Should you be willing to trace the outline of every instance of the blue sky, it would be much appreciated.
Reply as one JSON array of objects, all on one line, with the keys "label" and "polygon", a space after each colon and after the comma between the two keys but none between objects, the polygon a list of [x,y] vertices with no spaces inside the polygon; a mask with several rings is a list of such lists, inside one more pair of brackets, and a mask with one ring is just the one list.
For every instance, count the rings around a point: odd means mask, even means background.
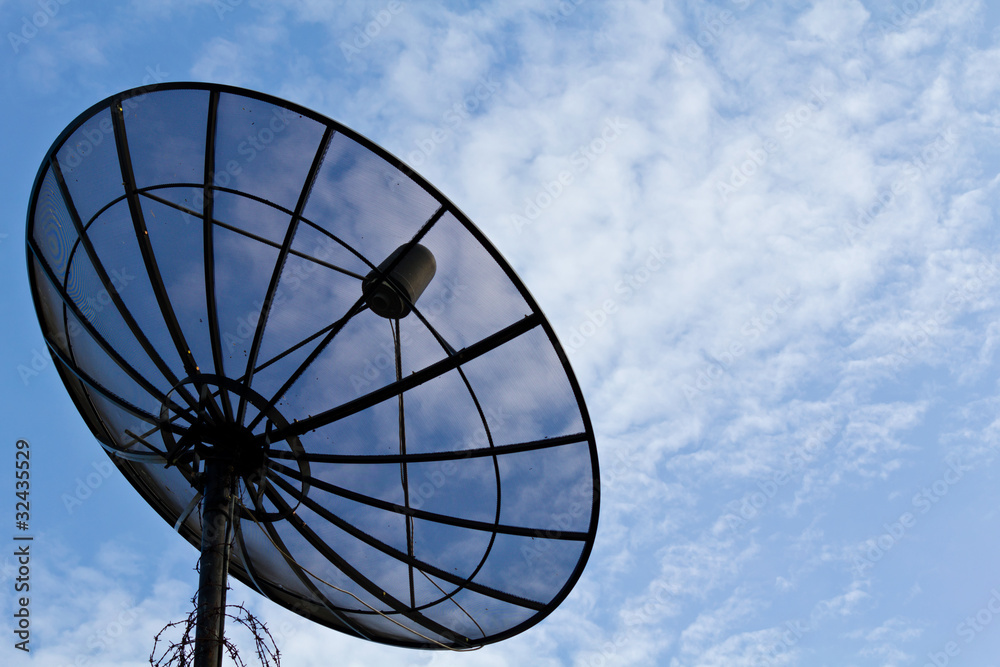
[{"label": "blue sky", "polygon": [[[160,81],[212,81],[251,88],[302,104],[357,130],[413,166],[469,215],[516,269],[557,331],[580,379],[598,437],[604,485],[599,535],[588,568],[566,602],[544,622],[517,637],[467,655],[406,651],[364,643],[301,620],[237,584],[232,594],[268,622],[288,665],[325,665],[332,654],[344,665],[837,665],[993,665],[1000,646],[1000,519],[997,504],[1000,236],[996,233],[1000,136],[1000,10],[975,0],[768,2],[761,0],[671,3],[574,1],[448,3],[192,0],[89,4],[82,0],[0,1],[2,146],[0,256],[5,308],[0,371],[8,473],[0,473],[9,521],[14,514],[14,442],[26,438],[32,450],[32,652],[26,661],[8,632],[0,646],[0,661],[41,666],[145,664],[156,630],[185,614],[196,583],[195,555],[119,476],[77,414],[47,356],[30,299],[24,259],[24,219],[32,182],[45,152],[63,128],[89,106],[115,92]],[[11,624],[14,558],[0,555],[0,610]]]}]

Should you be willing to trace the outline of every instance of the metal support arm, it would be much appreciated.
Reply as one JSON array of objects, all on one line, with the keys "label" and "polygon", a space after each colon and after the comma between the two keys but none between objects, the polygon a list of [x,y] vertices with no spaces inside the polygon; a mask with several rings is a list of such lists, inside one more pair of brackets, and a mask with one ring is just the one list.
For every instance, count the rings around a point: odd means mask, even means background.
[{"label": "metal support arm", "polygon": [[203,520],[197,612],[195,658],[194,667],[220,667],[222,663],[228,569],[231,550],[231,533],[234,497],[232,490],[234,478],[232,458],[207,458],[205,468]]}]

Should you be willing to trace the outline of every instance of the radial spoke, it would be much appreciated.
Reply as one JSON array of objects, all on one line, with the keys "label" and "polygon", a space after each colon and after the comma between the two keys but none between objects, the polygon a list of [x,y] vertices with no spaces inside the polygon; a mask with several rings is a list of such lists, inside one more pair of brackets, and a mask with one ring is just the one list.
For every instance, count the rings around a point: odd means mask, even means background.
[{"label": "radial spoke", "polygon": [[[199,373],[198,365],[195,360],[177,318],[162,278],[157,259],[153,251],[140,201],[138,196],[125,125],[123,108],[121,104],[112,105],[111,114],[121,173],[137,243],[153,293],[174,347],[188,377],[193,377]],[[216,418],[221,418],[221,410],[213,401],[208,407]]]},{"label": "radial spoke", "polygon": [[438,462],[497,456],[526,452],[579,443],[588,443],[589,435],[584,432],[513,444],[462,450],[451,450],[439,452],[409,453],[404,457],[397,454],[379,455],[325,454],[307,453],[299,454],[277,450],[271,451],[269,455],[274,459],[304,460],[313,463],[350,464],[395,464],[403,462],[412,463]]},{"label": "radial spoke", "polygon": [[[64,310],[64,322],[66,322],[67,310],[74,315],[76,322],[113,362],[144,390],[164,403],[168,404],[175,412],[186,413],[190,419],[190,414],[187,409],[174,403],[169,397],[151,383],[122,357],[99,332],[70,297],[65,288],[58,280],[32,239],[28,244],[44,274],[60,297]],[[68,347],[72,342],[69,336],[65,336],[65,341]],[[67,323],[64,330],[69,331],[70,327]]]},{"label": "radial spoke", "polygon": [[[380,586],[363,575],[336,551],[328,545],[296,514],[291,514],[287,521],[314,548],[336,568],[342,572],[372,596],[386,604],[398,613],[457,645],[464,644],[463,638],[450,629],[418,612],[411,609],[391,595]],[[287,503],[272,489],[267,492],[268,497],[281,512],[288,509]],[[308,498],[301,499],[304,503]]]},{"label": "radial spoke", "polygon": [[[72,223],[76,232],[78,240],[103,287],[129,330],[150,359],[171,386],[176,386],[179,380],[154,347],[143,332],[129,310],[125,305],[118,291],[97,254],[86,230],[84,229],[75,205],[62,173],[57,159],[53,156],[49,162],[49,166],[57,183]],[[195,406],[195,399],[185,390],[180,394],[190,406]],[[72,268],[67,267],[67,279]]]},{"label": "radial spoke", "polygon": [[[160,184],[139,189],[135,192],[141,195],[194,217],[203,217],[203,213],[155,194],[157,190],[183,188],[204,188],[204,183],[182,183]],[[376,268],[358,250],[330,231],[304,217],[300,217],[300,222],[333,241],[348,251],[371,269]],[[253,194],[213,184],[210,189],[213,193],[220,192],[245,198],[293,217],[294,212],[280,205]],[[280,250],[281,245],[223,221],[213,219],[212,223],[216,225]],[[362,280],[364,276],[325,262],[295,249],[290,249],[289,254],[296,255],[336,271]],[[92,219],[98,217],[103,211],[126,198],[123,194],[103,207]]]},{"label": "radial spoke", "polygon": [[[203,178],[203,208],[202,215],[204,270],[206,305],[210,342],[215,373],[221,375],[225,374],[223,354],[220,332],[216,285],[214,226],[206,221],[212,221],[214,214],[214,192],[211,186],[214,179],[217,132],[218,107],[220,95],[219,91],[211,91],[209,98],[209,104],[206,128],[205,155]],[[232,408],[227,391],[222,387],[219,398],[226,422],[230,424],[233,420]]]},{"label": "radial spoke", "polygon": [[[349,629],[354,632],[360,637],[367,640],[371,639],[367,634],[355,626],[319,589],[312,580],[290,553],[275,527],[269,523],[257,523],[258,526],[275,548],[288,566],[296,576],[316,598],[318,602],[324,606],[342,622]],[[253,567],[250,553],[244,550],[244,557],[249,567]],[[262,505],[254,498],[254,508],[262,513],[266,512]]]},{"label": "radial spoke", "polygon": [[[278,285],[302,215],[312,190],[313,185],[334,132],[331,127],[327,127],[314,155],[311,166],[304,183],[275,264],[263,303],[248,356],[245,375],[247,386],[252,385],[254,370],[268,319],[270,315]],[[241,397],[237,414],[237,423],[243,423],[247,404],[245,398]]]},{"label": "radial spoke", "polygon": [[[58,360],[61,365],[74,375],[77,379],[90,387],[99,394],[119,407],[144,421],[166,427],[162,420],[127,401],[102,385],[84,371],[69,362],[50,339],[46,337],[46,343],[52,353]],[[184,412],[179,415],[193,421],[192,417]],[[173,426],[166,430],[177,430]]]},{"label": "radial spoke", "polygon": [[[457,575],[415,558],[386,544],[353,526],[308,496],[298,497],[297,490],[279,477],[274,477],[275,483],[321,517],[370,546],[408,565],[448,582],[482,595],[530,609],[540,610],[545,607],[543,603],[494,589]],[[358,572],[356,577],[352,575],[352,579],[359,583],[365,582],[375,585]],[[409,617],[410,610],[404,606],[397,610]],[[305,527],[304,521],[296,515],[293,519],[299,521]]]},{"label": "radial spoke", "polygon": [[354,414],[437,377],[487,353],[534,328],[541,323],[541,315],[534,313],[484,339],[457,352],[453,355],[413,373],[405,378],[341,405],[308,418],[300,420],[283,429],[278,429],[274,435],[275,439],[279,440],[303,434]]},{"label": "radial spoke", "polygon": [[[364,301],[362,296],[352,307],[344,317],[332,324],[323,339],[312,351],[268,402],[268,409],[272,409],[280,399],[320,354],[330,342],[350,320],[364,309]],[[263,417],[264,411],[262,411],[248,424],[251,430],[258,424]],[[277,435],[275,440],[283,440],[290,436]],[[241,378],[241,382],[245,382],[247,378]]]},{"label": "radial spoke", "polygon": [[[297,614],[356,637],[402,647],[467,650],[512,637],[539,622],[563,602],[579,579],[593,548],[599,509],[599,472],[593,427],[566,353],[527,289],[483,232],[428,182],[370,140],[314,112],[264,94],[216,84],[170,83],[113,95],[84,113],[61,134],[44,158],[32,191],[26,240],[32,297],[55,367],[88,425],[128,481],[187,541],[209,543],[208,522],[192,518],[206,488],[229,476],[240,508],[230,520],[232,575]],[[77,162],[76,150],[97,125],[110,140],[90,148],[102,158]],[[223,149],[236,151],[238,144],[257,150],[223,179]],[[141,286],[127,292],[109,270],[123,263],[140,277]],[[242,346],[227,345],[229,319],[238,326]],[[88,296],[99,296],[104,308],[90,314]],[[133,115],[130,99],[149,100]],[[537,565],[527,553],[546,552]]]},{"label": "radial spoke", "polygon": [[[336,326],[310,354],[307,358],[274,395],[269,403],[270,406],[274,406],[302,374],[319,356],[348,321],[363,310],[366,306],[366,298],[363,293],[358,300],[338,322]],[[406,245],[407,249],[415,245],[433,226],[443,215],[446,209],[442,206],[428,219]],[[384,274],[389,274],[407,252],[403,251],[384,269]],[[259,418],[251,423],[251,428],[260,419]],[[378,276],[376,281],[381,280],[382,276]],[[277,439],[284,439],[284,435]]]},{"label": "radial spoke", "polygon": [[492,523],[461,518],[403,506],[364,495],[313,477],[303,476],[296,470],[272,461],[271,470],[301,482],[307,482],[309,486],[364,505],[409,517],[483,532],[569,541],[585,541],[588,537],[587,532],[558,530],[541,527],[525,527],[500,524],[498,521]]}]

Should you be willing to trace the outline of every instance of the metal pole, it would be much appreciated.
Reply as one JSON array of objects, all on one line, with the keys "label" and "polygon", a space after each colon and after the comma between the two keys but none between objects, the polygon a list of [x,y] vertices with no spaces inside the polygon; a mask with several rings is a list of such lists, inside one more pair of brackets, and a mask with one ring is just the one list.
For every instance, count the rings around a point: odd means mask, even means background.
[{"label": "metal pole", "polygon": [[226,457],[212,457],[206,459],[202,534],[195,645],[194,667],[220,667],[222,663],[227,581],[230,552],[230,529],[232,521],[233,501],[232,487],[234,478],[232,458]]}]

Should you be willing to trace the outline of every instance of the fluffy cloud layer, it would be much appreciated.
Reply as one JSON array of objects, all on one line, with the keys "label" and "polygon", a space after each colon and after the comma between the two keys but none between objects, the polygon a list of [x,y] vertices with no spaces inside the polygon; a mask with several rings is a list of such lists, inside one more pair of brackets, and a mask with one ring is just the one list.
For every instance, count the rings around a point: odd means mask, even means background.
[{"label": "fluffy cloud layer", "polygon": [[[604,482],[601,529],[592,561],[576,590],[556,613],[524,636],[468,656],[403,653],[335,637],[264,605],[263,617],[287,629],[286,664],[320,664],[332,641],[347,663],[579,665],[908,664],[955,641],[967,660],[998,645],[987,624],[968,641],[955,627],[987,604],[994,581],[980,566],[995,549],[992,485],[996,446],[997,252],[997,47],[980,26],[986,10],[978,1],[820,2],[799,9],[743,0],[710,4],[555,2],[432,7],[397,1],[341,11],[321,2],[163,2],[94,19],[69,4],[11,67],[21,85],[42,96],[97,79],[132,26],[174,34],[183,48],[144,54],[176,78],[209,79],[261,89],[315,108],[364,133],[414,166],[469,214],[515,266],[555,326],[579,375],[598,434]],[[46,616],[59,637],[37,664],[62,664],[129,604],[161,620],[186,602],[165,579],[155,585],[133,573],[142,595],[113,578],[88,588],[103,605],[84,628]],[[142,659],[150,633],[136,625],[101,663]],[[98,576],[51,565],[53,582]]]}]

